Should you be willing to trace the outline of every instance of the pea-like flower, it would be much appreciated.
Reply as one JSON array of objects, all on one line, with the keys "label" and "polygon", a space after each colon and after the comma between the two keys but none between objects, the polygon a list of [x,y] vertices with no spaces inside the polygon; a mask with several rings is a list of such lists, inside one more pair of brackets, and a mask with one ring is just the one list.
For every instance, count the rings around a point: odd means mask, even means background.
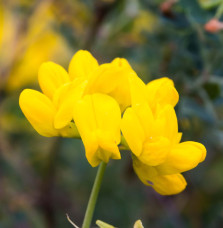
[{"label": "pea-like flower", "polygon": [[62,67],[56,63],[50,62],[43,63],[40,67],[38,74],[38,78],[41,89],[43,93],[30,89],[26,89],[21,93],[19,101],[22,110],[26,117],[37,132],[41,135],[48,137],[58,136],[69,137],[75,137],[80,136],[72,120],[73,116],[72,117],[73,104],[82,97],[87,81],[88,76],[98,67],[98,64],[94,57],[88,52],[80,49],[73,57],[69,66],[69,73]]},{"label": "pea-like flower", "polygon": [[[165,195],[180,193],[186,186],[186,182],[180,173],[187,171],[195,167],[206,158],[206,149],[202,144],[194,142],[186,142],[180,143],[181,137],[182,134],[178,132],[178,127],[177,118],[173,107],[176,103],[178,99],[178,94],[170,87],[174,86],[169,83],[160,83],[168,80],[165,78],[153,82],[152,87],[153,86],[151,95],[156,102],[151,106],[151,100],[145,99],[135,103],[134,105],[126,110],[122,118],[121,129],[125,139],[133,154],[133,165],[135,171],[144,184],[152,186],[158,193]],[[145,88],[147,86],[142,86],[139,90],[135,89],[138,93],[134,95],[138,97],[144,87],[145,92],[148,88]],[[164,96],[169,90],[173,90],[168,97]],[[161,93],[158,98],[152,96],[157,93]],[[137,87],[136,83],[133,87]],[[152,85],[147,85],[148,87]]]},{"label": "pea-like flower", "polygon": [[124,111],[127,107],[131,105],[131,103],[130,82],[129,81],[131,77],[138,78],[138,77],[129,64],[126,59],[120,58],[115,58],[111,63],[107,64],[103,64],[96,70],[92,74],[87,85],[85,90],[85,94],[101,93],[106,94],[112,97],[119,103],[122,112],[123,111]]},{"label": "pea-like flower", "polygon": [[[65,69],[58,65],[52,62],[46,62],[41,65],[38,76],[40,86],[43,92],[43,93],[30,89],[25,89],[21,94],[19,99],[19,103],[22,110],[24,114],[36,131],[41,135],[48,137],[56,136],[73,137],[78,133],[74,124],[70,122],[65,125],[61,127],[58,127],[57,120],[58,110],[59,112],[62,105],[57,97],[59,92],[68,85],[71,85],[71,81],[69,76]],[[76,81],[73,82],[75,89],[79,90],[80,83]],[[79,94],[75,94],[80,97],[80,92]]]},{"label": "pea-like flower", "polygon": [[181,173],[194,168],[205,159],[206,149],[202,144],[190,141],[180,143],[182,134],[178,130],[178,125],[174,107],[180,99],[172,80],[165,78],[154,80],[146,85],[137,75],[126,60],[122,58],[116,58],[110,63],[99,65],[97,61],[88,51],[80,50],[73,57],[70,63],[68,72],[60,66],[52,62],[43,63],[40,68],[38,78],[42,93],[28,88],[21,93],[19,102],[22,110],[29,121],[39,134],[49,137],[55,136],[72,137],[81,137],[84,145],[88,162],[94,167],[103,162],[108,163],[110,159],[121,159],[119,147],[122,136],[124,146],[131,148],[134,170],[143,183],[152,187],[159,193],[164,195],[177,194],[185,188],[186,182]]},{"label": "pea-like flower", "polygon": [[177,104],[179,99],[179,95],[176,89],[175,89],[173,81],[168,78],[164,77],[163,78],[157,79],[150,82],[146,85],[147,101],[151,108],[154,109],[158,104],[161,106],[168,104],[172,105],[173,107]]},{"label": "pea-like flower", "polygon": [[27,89],[22,92],[20,96],[20,107],[29,121],[39,134],[49,137],[55,136],[72,137],[81,136],[85,146],[87,159],[92,166],[97,166],[101,161],[108,162],[110,158],[116,159],[120,159],[120,153],[118,147],[121,135],[120,130],[121,113],[120,107],[124,110],[126,107],[131,105],[130,92],[128,77],[131,74],[137,77],[133,70],[125,59],[116,59],[110,63],[99,65],[97,61],[88,51],[80,50],[73,57],[70,63],[68,73],[60,66],[52,62],[43,63],[40,67],[38,77],[40,86],[43,93],[33,90]]},{"label": "pea-like flower", "polygon": [[96,93],[94,94],[85,96],[75,104],[73,113],[74,119],[85,147],[86,152],[86,156],[89,162],[93,167],[98,165],[102,160],[107,164],[110,158],[115,159],[119,159],[121,158],[118,146],[120,142],[121,136],[120,128],[121,116],[121,112],[117,101],[108,95]]}]

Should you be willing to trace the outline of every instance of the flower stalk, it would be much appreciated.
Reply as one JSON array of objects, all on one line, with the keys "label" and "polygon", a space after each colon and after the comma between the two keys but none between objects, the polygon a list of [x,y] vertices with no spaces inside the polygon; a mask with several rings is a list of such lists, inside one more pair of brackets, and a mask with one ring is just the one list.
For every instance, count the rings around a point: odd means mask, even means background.
[{"label": "flower stalk", "polygon": [[82,228],[89,228],[91,224],[92,219],[95,207],[97,199],[101,184],[105,170],[105,169],[107,165],[105,162],[101,162],[101,163],[98,169],[97,173],[92,190],[85,215],[83,223]]}]

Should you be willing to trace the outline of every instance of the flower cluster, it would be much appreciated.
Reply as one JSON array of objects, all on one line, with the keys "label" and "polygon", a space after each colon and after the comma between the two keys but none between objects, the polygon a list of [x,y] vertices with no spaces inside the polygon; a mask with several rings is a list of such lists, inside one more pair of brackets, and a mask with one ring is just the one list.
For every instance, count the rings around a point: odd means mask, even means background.
[{"label": "flower cluster", "polygon": [[20,95],[20,107],[29,121],[39,134],[48,137],[56,136],[71,137],[81,137],[84,144],[88,162],[94,167],[102,161],[106,163],[111,159],[120,159],[120,143],[132,151],[133,166],[136,173],[143,183],[151,186],[159,193],[164,195],[177,194],[185,188],[186,182],[181,173],[194,168],[205,159],[206,149],[202,144],[194,142],[180,142],[182,134],[178,132],[177,119],[174,108],[180,98],[171,79],[165,78],[154,80],[146,85],[137,75],[125,59],[117,58],[110,63],[99,65],[97,61],[88,51],[80,50],[73,57],[70,63],[68,72],[60,66],[52,62],[42,63],[38,75],[39,83],[43,93],[26,88]]}]

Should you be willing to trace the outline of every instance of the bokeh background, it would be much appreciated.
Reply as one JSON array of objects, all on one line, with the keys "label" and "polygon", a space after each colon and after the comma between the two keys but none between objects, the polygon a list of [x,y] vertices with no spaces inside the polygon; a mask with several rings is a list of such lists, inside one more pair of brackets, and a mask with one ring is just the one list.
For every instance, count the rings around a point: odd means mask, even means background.
[{"label": "bokeh background", "polygon": [[[66,212],[77,225],[81,225],[97,168],[91,168],[85,157],[83,143],[78,139],[45,138],[37,134],[25,118],[18,105],[19,94],[25,88],[34,88],[39,90],[37,79],[38,68],[42,62],[51,60],[67,68],[72,55],[79,49],[89,49],[100,63],[109,62],[116,57],[123,57],[127,59],[140,77],[147,83],[151,80],[165,76],[172,78],[180,95],[180,100],[176,108],[180,129],[183,133],[183,140],[191,140],[203,143],[208,151],[206,160],[195,169],[185,174],[188,184],[186,190],[179,195],[166,197],[161,196],[142,184],[132,170],[131,159],[128,152],[122,152],[122,160],[111,161],[107,168],[95,212],[94,220],[99,219],[120,228],[132,227],[136,219],[142,219],[145,227],[162,228],[182,228],[186,227],[207,228],[223,227],[223,219],[223,40],[222,21],[223,5],[222,0],[82,0],[32,0],[0,0],[0,228],[43,228],[72,227],[66,219]],[[213,18],[219,22],[207,24]]]}]

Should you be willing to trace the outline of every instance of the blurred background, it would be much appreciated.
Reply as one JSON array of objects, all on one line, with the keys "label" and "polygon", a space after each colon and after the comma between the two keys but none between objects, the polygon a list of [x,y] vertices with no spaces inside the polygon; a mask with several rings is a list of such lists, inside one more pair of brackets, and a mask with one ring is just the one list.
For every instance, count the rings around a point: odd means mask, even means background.
[{"label": "blurred background", "polygon": [[208,227],[222,227],[223,221],[223,30],[223,5],[222,0],[84,0],[32,0],[0,0],[0,228],[40,228],[72,227],[66,219],[66,212],[77,225],[81,225],[92,186],[97,169],[90,167],[85,157],[83,144],[80,140],[55,138],[45,138],[37,134],[25,118],[18,105],[19,94],[25,87],[40,90],[37,81],[38,68],[42,62],[51,60],[67,68],[72,55],[79,49],[89,49],[100,63],[109,62],[116,57],[125,57],[140,77],[147,83],[151,80],[165,76],[172,78],[180,95],[180,100],[176,108],[180,129],[183,133],[183,141],[190,140],[201,142],[206,146],[208,151],[206,160],[193,170],[184,174],[188,182],[186,190],[179,195],[166,197],[161,196],[142,184],[132,170],[131,158],[127,152],[122,152],[122,160],[111,161],[107,168],[96,208],[94,220],[99,219],[121,228],[132,227],[136,219],[142,219],[145,227],[161,228]]}]

